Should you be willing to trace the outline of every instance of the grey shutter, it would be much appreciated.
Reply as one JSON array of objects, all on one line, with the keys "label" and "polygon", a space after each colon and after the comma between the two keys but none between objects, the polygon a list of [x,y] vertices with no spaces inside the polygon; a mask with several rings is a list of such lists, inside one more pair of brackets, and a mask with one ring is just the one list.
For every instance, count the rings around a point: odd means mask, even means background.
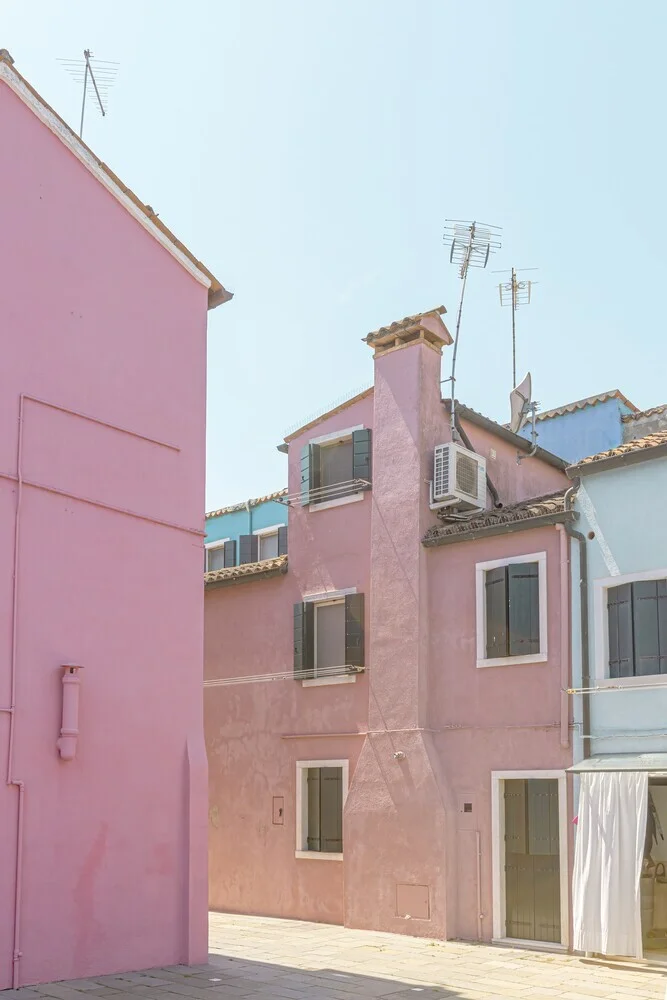
[{"label": "grey shutter", "polygon": [[288,534],[288,527],[285,525],[278,528],[278,554],[279,556],[287,554]]},{"label": "grey shutter", "polygon": [[632,584],[633,629],[635,676],[654,675],[667,672],[667,580],[653,580],[651,581],[638,581]]},{"label": "grey shutter", "polygon": [[626,584],[613,588],[609,588],[607,592],[609,658],[609,677],[616,678],[634,675],[634,661],[632,615],[632,584]]},{"label": "grey shutter", "polygon": [[314,444],[307,444],[302,448],[301,457],[301,502],[302,506],[307,506],[311,501],[311,491],[318,490],[320,486],[320,463],[319,446]]},{"label": "grey shutter", "polygon": [[254,535],[241,535],[239,539],[239,565],[244,564],[253,563],[258,561],[258,536]]},{"label": "grey shutter", "polygon": [[508,573],[508,613],[509,635],[509,655],[517,656],[534,654],[540,652],[539,629],[539,567],[537,563],[526,563],[524,564],[511,564],[507,567]]},{"label": "grey shutter", "polygon": [[554,779],[527,779],[528,854],[532,855],[559,855],[559,820],[558,797],[558,781]]},{"label": "grey shutter", "polygon": [[[372,477],[372,434],[370,429],[363,429],[352,432],[353,456],[353,462],[352,479],[360,479],[368,481],[370,484]],[[364,487],[365,490],[371,487]]]},{"label": "grey shutter", "polygon": [[314,677],[314,606],[312,602],[298,603],[294,605],[294,654],[293,667],[295,679],[305,679]]},{"label": "grey shutter", "polygon": [[321,828],[320,821],[321,799],[321,768],[308,768],[307,775],[308,817],[307,840],[307,850],[321,851]]},{"label": "grey shutter", "polygon": [[345,665],[359,667],[363,667],[365,662],[364,654],[365,650],[364,611],[364,594],[350,594],[345,596]]},{"label": "grey shutter", "polygon": [[321,845],[320,849],[324,852],[341,853],[343,849],[342,828],[342,767],[322,767],[320,771],[320,831]]},{"label": "grey shutter", "polygon": [[527,854],[526,779],[512,779],[504,781],[505,825],[506,854]]},{"label": "grey shutter", "polygon": [[236,566],[236,540],[231,540],[224,543],[224,554],[223,556],[225,568]]},{"label": "grey shutter", "polygon": [[508,636],[507,623],[507,600],[506,567],[500,567],[486,571],[485,576],[486,637],[486,657],[490,659],[508,655],[507,640]]}]

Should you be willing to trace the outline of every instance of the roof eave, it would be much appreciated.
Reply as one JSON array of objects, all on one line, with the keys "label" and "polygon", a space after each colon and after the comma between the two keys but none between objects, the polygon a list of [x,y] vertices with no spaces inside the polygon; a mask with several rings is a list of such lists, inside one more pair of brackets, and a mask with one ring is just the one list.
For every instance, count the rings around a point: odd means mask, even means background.
[{"label": "roof eave", "polygon": [[578,515],[572,510],[558,512],[521,519],[514,522],[504,522],[480,527],[467,532],[430,537],[425,537],[421,543],[426,547],[433,547],[471,541],[502,534],[560,524],[576,520]]},{"label": "roof eave", "polygon": [[646,461],[667,457],[667,442],[648,448],[638,449],[624,454],[611,456],[575,465],[569,466],[566,470],[567,475],[572,479],[596,473],[634,465]]},{"label": "roof eave", "polygon": [[286,562],[279,566],[266,569],[253,573],[230,577],[219,580],[205,581],[205,590],[209,590],[232,585],[271,578],[287,574],[288,568],[288,564]]}]

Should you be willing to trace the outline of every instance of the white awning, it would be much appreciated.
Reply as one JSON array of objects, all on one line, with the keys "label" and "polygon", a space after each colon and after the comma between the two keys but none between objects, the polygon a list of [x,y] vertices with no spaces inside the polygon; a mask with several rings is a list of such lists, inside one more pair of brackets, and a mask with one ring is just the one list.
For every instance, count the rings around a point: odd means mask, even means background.
[{"label": "white awning", "polygon": [[588,758],[577,763],[566,770],[575,773],[592,772],[617,772],[638,771],[667,774],[667,753],[644,753],[638,754],[602,755]]}]

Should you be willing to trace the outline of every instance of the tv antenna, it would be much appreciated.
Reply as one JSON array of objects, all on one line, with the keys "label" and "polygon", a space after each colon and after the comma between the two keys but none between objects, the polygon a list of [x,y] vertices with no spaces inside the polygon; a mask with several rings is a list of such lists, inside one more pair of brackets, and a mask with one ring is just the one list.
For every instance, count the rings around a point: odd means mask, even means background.
[{"label": "tv antenna", "polygon": [[499,227],[481,223],[456,220],[446,220],[443,242],[450,248],[449,262],[457,265],[462,284],[454,340],[451,375],[449,380],[451,384],[450,423],[453,440],[456,434],[455,419],[455,372],[462,312],[469,267],[485,268],[491,254],[501,248],[501,231]]},{"label": "tv antenna", "polygon": [[102,117],[106,117],[108,93],[114,82],[118,72],[119,62],[99,60],[92,61],[94,57],[90,49],[84,49],[84,60],[62,59],[58,60],[75,81],[83,85],[83,91],[79,135],[82,139],[87,96],[92,87],[94,101]]},{"label": "tv antenna", "polygon": [[510,428],[513,433],[519,434],[530,418],[531,422],[531,449],[525,453],[517,452],[517,465],[525,458],[531,457],[537,452],[537,439],[536,418],[538,403],[532,399],[532,381],[531,376],[529,372],[519,385],[514,387],[510,395]]},{"label": "tv antenna", "polygon": [[[512,266],[509,281],[500,283],[498,287],[501,306],[511,306],[512,324],[512,386],[516,388],[516,310],[522,305],[529,305],[531,301],[532,287],[537,282],[517,278],[518,271]],[[520,269],[522,274],[526,270],[534,271],[538,268]],[[492,273],[507,273],[509,272],[496,271]]]}]

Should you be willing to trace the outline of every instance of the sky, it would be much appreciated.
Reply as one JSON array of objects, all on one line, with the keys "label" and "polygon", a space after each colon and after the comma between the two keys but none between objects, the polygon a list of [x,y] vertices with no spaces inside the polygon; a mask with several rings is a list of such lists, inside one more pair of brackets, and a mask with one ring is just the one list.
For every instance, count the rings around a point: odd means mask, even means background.
[{"label": "sky", "polygon": [[453,0],[137,0],[0,0],[0,47],[9,48],[18,69],[72,126],[78,127],[81,92],[57,59],[81,57],[84,48],[120,66],[104,119],[88,109],[84,139],[235,295],[233,300],[209,314],[207,510],[274,491],[286,485],[286,458],[275,449],[287,432],[373,380],[371,351],[360,341],[370,330],[444,303],[453,329],[461,283],[442,243],[445,219],[477,220],[502,227],[502,249],[468,279],[457,368],[457,395],[464,403],[501,422],[508,418],[512,376],[510,311],[499,306],[497,270],[534,267],[532,304],[517,313],[518,376],[531,370],[535,397],[544,409],[616,387],[642,408],[666,402],[663,301],[667,222],[664,137],[666,4],[658,0]]}]

